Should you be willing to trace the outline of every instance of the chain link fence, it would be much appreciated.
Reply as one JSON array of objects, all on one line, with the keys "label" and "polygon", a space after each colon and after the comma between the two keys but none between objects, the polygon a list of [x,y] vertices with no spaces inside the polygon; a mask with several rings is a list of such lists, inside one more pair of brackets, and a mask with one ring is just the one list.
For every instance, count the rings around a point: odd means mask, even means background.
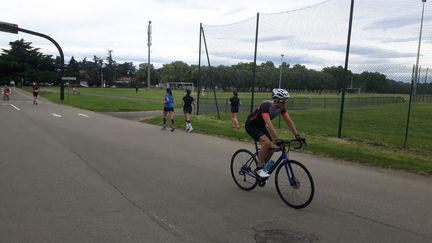
[{"label": "chain link fence", "polygon": [[[246,111],[263,101],[254,97],[254,92],[269,92],[272,88],[281,87],[293,93],[303,92],[336,93],[339,98],[292,98],[287,106],[292,110],[321,110],[331,112],[340,108],[341,100],[340,93],[344,88],[355,93],[362,92],[362,97],[352,97],[348,93],[345,102],[346,114],[343,120],[343,137],[364,137],[358,126],[357,112],[365,112],[363,134],[376,134],[380,137],[393,138],[380,141],[398,146],[405,143],[408,133],[408,111],[411,107],[409,96],[413,82],[412,116],[420,119],[423,114],[417,110],[417,104],[431,102],[432,96],[431,74],[428,66],[432,66],[432,4],[416,1],[396,0],[391,2],[384,0],[355,0],[348,67],[348,73],[344,71],[350,13],[350,1],[328,0],[308,7],[275,13],[260,13],[253,17],[236,23],[221,25],[203,25],[201,30],[205,45],[200,51],[201,75],[201,86],[226,91],[235,90],[252,93],[250,100],[243,100],[241,109]],[[215,97],[211,99],[205,98],[200,100],[200,112],[214,112],[216,101],[221,112],[229,112],[229,105],[226,98]],[[430,124],[422,122],[415,125],[415,129],[426,130]],[[391,130],[373,124],[381,124],[392,120]],[[432,139],[431,135],[421,135],[417,133],[413,139]],[[421,44],[419,49],[419,35],[421,22],[423,32]],[[419,61],[418,76],[413,71],[418,57]],[[367,95],[367,93],[395,94],[390,97],[386,95]],[[335,128],[339,125],[332,116],[331,121]],[[378,115],[368,115],[369,107],[372,114],[378,110]],[[327,135],[336,136],[336,129]],[[421,19],[423,8],[425,18]]]}]

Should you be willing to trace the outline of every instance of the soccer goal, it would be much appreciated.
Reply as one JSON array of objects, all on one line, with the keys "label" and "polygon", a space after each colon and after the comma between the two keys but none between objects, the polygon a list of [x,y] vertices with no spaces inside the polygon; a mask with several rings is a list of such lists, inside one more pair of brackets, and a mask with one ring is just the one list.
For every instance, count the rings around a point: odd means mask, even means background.
[{"label": "soccer goal", "polygon": [[194,91],[194,83],[190,82],[167,82],[167,88],[175,89],[179,90],[183,90],[190,89],[192,91]]}]

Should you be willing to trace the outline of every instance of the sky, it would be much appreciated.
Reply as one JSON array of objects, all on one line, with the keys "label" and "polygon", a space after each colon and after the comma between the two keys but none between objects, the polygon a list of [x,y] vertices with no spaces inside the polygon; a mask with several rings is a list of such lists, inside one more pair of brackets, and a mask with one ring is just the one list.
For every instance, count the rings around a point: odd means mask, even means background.
[{"label": "sky", "polygon": [[[56,40],[62,48],[64,53],[66,62],[73,56],[79,60],[85,57],[91,58],[95,55],[106,58],[108,50],[113,50],[112,55],[117,62],[133,61],[135,63],[147,62],[148,49],[147,44],[147,30],[148,22],[152,20],[152,35],[151,58],[156,66],[178,60],[182,60],[190,64],[198,62],[199,23],[216,25],[233,23],[254,16],[258,12],[273,12],[288,9],[293,9],[320,1],[318,0],[297,1],[291,0],[273,0],[269,1],[255,0],[250,1],[242,0],[222,0],[216,1],[208,0],[125,0],[121,1],[81,0],[68,1],[62,0],[15,0],[13,1],[3,1],[0,10],[1,22],[16,23],[21,28],[46,34]],[[22,38],[33,43],[34,47],[39,47],[43,53],[58,55],[56,49],[47,40],[23,33],[16,35],[5,33],[0,33],[0,48],[8,48],[9,42]]]},{"label": "sky", "polygon": [[[319,68],[323,66],[344,64],[350,0],[248,0],[210,0],[125,0],[121,1],[81,0],[68,1],[60,0],[16,0],[3,2],[0,11],[0,21],[17,24],[22,28],[46,34],[56,40],[63,49],[66,64],[72,55],[78,60],[85,58],[91,59],[94,55],[106,59],[108,50],[112,50],[113,59],[118,62],[146,63],[148,54],[147,37],[148,21],[152,21],[151,63],[157,67],[179,60],[191,64],[198,64],[199,46],[199,25],[203,23],[211,59],[214,64],[232,64],[240,61],[247,62],[253,61],[253,56],[256,15],[260,12],[260,25],[258,55],[258,62],[271,60],[278,66],[280,62],[299,63]],[[390,65],[380,69],[398,69],[398,64],[412,65],[416,60],[422,5],[421,0],[357,0],[354,9],[354,16],[350,60],[353,66],[366,64],[370,65],[386,63]],[[420,63],[426,66],[432,63],[432,1],[425,4],[425,12]],[[0,32],[0,48],[9,48],[9,42],[23,38],[38,48],[45,54],[58,55],[56,48],[48,41],[42,38],[22,33],[18,35]]]}]

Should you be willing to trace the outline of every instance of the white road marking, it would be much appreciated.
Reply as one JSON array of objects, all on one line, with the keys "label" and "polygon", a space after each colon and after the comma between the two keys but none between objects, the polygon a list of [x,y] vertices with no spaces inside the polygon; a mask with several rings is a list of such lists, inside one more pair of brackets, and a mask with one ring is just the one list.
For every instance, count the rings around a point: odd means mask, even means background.
[{"label": "white road marking", "polygon": [[[23,92],[21,92],[17,90],[15,91],[18,95],[19,94],[27,98],[31,99],[31,101],[23,101],[26,102],[33,102],[33,99],[35,99],[31,96],[30,96]],[[40,104],[44,103],[38,99],[37,102]]]},{"label": "white road marking", "polygon": [[21,109],[16,106],[12,104],[9,104],[17,110],[20,111],[20,110]]},{"label": "white road marking", "polygon": [[52,113],[53,116],[58,117],[63,117],[61,115],[54,113]]},{"label": "white road marking", "polygon": [[148,212],[148,216],[149,214],[156,222],[162,226],[163,226],[169,230],[177,235],[181,235],[182,233],[173,225],[168,222],[162,218],[151,212]]},{"label": "white road marking", "polygon": [[79,116],[87,117],[88,119],[89,116],[85,114],[81,113],[78,113]]}]

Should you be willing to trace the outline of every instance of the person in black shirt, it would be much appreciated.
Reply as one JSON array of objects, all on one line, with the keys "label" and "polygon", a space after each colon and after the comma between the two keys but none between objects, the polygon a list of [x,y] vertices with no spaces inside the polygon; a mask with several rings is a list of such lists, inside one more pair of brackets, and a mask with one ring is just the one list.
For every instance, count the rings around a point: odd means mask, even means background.
[{"label": "person in black shirt", "polygon": [[33,83],[32,90],[34,100],[33,101],[33,105],[38,105],[37,101],[38,95],[40,91],[40,90],[39,86],[35,83]]},{"label": "person in black shirt", "polygon": [[238,92],[236,91],[233,92],[233,97],[230,98],[231,112],[231,119],[232,127],[235,128],[239,129],[240,128],[237,117],[237,114],[239,110],[239,107],[241,103],[239,98],[238,97]]},{"label": "person in black shirt", "polygon": [[275,141],[276,145],[280,145],[276,131],[271,120],[280,114],[281,114],[288,127],[299,141],[304,141],[304,139],[300,136],[294,123],[285,108],[286,101],[289,97],[289,93],[283,89],[273,89],[272,97],[273,101],[264,101],[253,113],[249,115],[245,124],[245,129],[250,136],[256,141],[259,141],[260,145],[258,156],[258,163],[255,171],[257,175],[263,178],[269,177],[269,174],[263,168],[264,164],[271,159],[273,152],[270,148],[272,147],[272,141]]},{"label": "person in black shirt", "polygon": [[190,96],[191,92],[192,91],[188,89],[186,90],[186,94],[183,98],[183,109],[186,126],[186,131],[188,132],[192,132],[193,128],[190,119],[190,115],[192,112],[192,105],[196,105],[194,103],[194,98]]}]

